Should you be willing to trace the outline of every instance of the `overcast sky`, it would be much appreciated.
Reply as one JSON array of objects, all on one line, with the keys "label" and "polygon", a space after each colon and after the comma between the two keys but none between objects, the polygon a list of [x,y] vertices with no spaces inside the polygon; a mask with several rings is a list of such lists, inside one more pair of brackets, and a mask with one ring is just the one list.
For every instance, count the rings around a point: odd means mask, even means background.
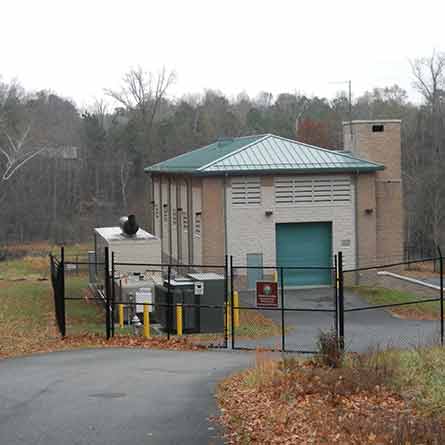
[{"label": "overcast sky", "polygon": [[177,98],[185,93],[201,92],[207,88],[218,89],[229,96],[234,96],[243,90],[253,97],[261,90],[274,93],[299,91],[306,94],[332,97],[344,86],[333,82],[351,79],[355,96],[367,90],[397,83],[412,94],[409,59],[432,54],[433,49],[445,50],[445,4],[438,0],[403,1],[292,0],[256,1],[244,0],[186,0],[140,0],[2,0],[0,7],[0,74],[5,79],[17,78],[27,89],[48,89],[75,100],[82,107],[103,95],[103,88],[117,88],[125,70],[139,65],[148,71],[155,71],[164,66],[177,72],[177,80],[170,93]]}]

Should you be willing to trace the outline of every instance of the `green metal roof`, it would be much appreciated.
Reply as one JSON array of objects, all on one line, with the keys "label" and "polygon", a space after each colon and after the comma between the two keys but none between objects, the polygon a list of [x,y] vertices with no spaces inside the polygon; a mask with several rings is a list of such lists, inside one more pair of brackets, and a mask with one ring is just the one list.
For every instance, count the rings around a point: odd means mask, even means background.
[{"label": "green metal roof", "polygon": [[304,173],[313,172],[337,172],[356,171],[361,172],[381,170],[385,167],[376,163],[364,160],[345,152],[329,150],[269,134],[228,139],[224,139],[203,147],[146,168],[147,172],[188,173],[199,175],[207,175],[251,173],[260,172],[264,173],[277,172],[287,172],[291,171]]}]

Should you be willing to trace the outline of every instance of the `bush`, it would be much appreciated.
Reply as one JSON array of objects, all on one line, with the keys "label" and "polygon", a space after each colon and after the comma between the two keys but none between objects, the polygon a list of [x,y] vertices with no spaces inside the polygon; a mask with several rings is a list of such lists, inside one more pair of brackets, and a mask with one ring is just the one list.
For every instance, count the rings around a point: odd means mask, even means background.
[{"label": "bush", "polygon": [[326,332],[320,331],[317,342],[317,348],[316,361],[323,366],[327,366],[333,368],[337,368],[341,366],[343,361],[343,352],[341,348],[335,331],[333,330]]}]

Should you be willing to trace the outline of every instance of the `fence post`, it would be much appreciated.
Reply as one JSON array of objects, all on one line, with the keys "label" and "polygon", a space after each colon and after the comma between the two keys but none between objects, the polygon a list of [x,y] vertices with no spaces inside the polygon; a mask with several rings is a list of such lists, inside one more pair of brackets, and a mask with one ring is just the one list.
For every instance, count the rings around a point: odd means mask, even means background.
[{"label": "fence post", "polygon": [[104,273],[105,295],[105,313],[106,333],[106,337],[108,341],[111,335],[110,324],[110,314],[109,310],[110,296],[109,270],[109,251],[108,247],[105,247],[104,252],[105,256],[104,257]]},{"label": "fence post", "polygon": [[61,252],[60,273],[61,275],[60,278],[60,328],[63,339],[66,335],[65,300],[65,261],[64,246],[61,246]]},{"label": "fence post", "polygon": [[343,255],[341,251],[338,254],[338,279],[339,313],[339,332],[340,348],[343,352],[345,347],[344,338],[344,283],[343,260]]},{"label": "fence post", "polygon": [[337,255],[334,255],[334,293],[335,315],[335,333],[337,341],[338,343],[339,339],[339,323],[338,304],[338,287],[339,283],[338,276],[338,270]]},{"label": "fence post", "polygon": [[110,310],[111,326],[111,336],[114,337],[115,331],[115,255],[113,250],[112,254],[111,275],[111,304],[109,310]]},{"label": "fence post", "polygon": [[285,319],[284,298],[284,278],[283,267],[280,267],[280,273],[281,293],[281,317],[282,337],[282,344],[281,348],[282,352],[285,352]]},{"label": "fence post", "polygon": [[171,266],[169,263],[168,267],[167,282],[167,336],[168,341],[170,338],[171,327],[172,321],[172,308],[170,282],[171,284]]},{"label": "fence post", "polygon": [[233,257],[231,254],[230,259],[230,308],[231,314],[230,312],[231,332],[231,342],[232,350],[235,349],[235,334],[234,327],[233,306],[233,294],[234,290],[233,275]]},{"label": "fence post", "polygon": [[443,260],[442,253],[439,245],[437,247],[439,255],[440,277],[440,316],[441,328],[440,332],[441,338],[441,346],[443,346],[444,342],[444,294],[443,289],[444,291],[443,272]]}]

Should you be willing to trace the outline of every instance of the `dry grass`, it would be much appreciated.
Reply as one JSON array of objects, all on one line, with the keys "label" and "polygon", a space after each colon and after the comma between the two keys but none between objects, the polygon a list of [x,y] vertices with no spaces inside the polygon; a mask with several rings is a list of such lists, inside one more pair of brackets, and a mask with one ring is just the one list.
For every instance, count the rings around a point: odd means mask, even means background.
[{"label": "dry grass", "polygon": [[370,444],[419,445],[424,444],[437,445],[445,443],[445,428],[442,418],[422,413],[399,392],[394,390],[393,383],[399,359],[394,351],[383,355],[378,351],[368,354],[349,357],[345,366],[338,368],[325,367],[314,361],[303,361],[298,358],[287,358],[280,361],[258,353],[256,367],[230,377],[218,386],[218,399],[222,413],[220,420],[226,428],[226,439],[228,444]]}]

